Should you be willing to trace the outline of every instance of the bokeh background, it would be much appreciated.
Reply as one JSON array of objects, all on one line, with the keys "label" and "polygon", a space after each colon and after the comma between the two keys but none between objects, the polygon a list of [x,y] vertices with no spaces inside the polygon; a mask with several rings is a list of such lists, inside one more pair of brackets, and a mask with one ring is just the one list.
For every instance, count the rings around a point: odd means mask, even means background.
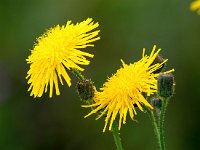
[{"label": "bokeh background", "polygon": [[[25,60],[29,54],[37,37],[41,35],[45,30],[58,24],[64,24],[67,20],[71,20],[75,23],[80,22],[90,17],[99,22],[101,40],[97,41],[94,48],[87,48],[87,51],[95,54],[94,59],[91,59],[91,64],[85,67],[84,75],[93,79],[98,89],[105,82],[106,78],[112,75],[121,65],[120,59],[122,58],[127,63],[141,59],[141,51],[143,47],[147,47],[149,53],[154,44],[162,48],[162,55],[169,59],[168,65],[168,69],[175,68],[176,89],[175,94],[171,101],[167,111],[165,124],[166,132],[166,144],[168,150],[195,150],[200,149],[200,132],[199,128],[200,124],[200,97],[199,99],[200,85],[200,18],[197,14],[189,10],[191,0],[169,0],[165,1],[159,0],[55,0],[0,0],[0,150],[7,150],[81,150],[112,150],[116,149],[111,132],[102,133],[104,122],[103,118],[95,122],[95,115],[86,119],[82,118],[91,110],[82,108],[81,103],[77,95],[75,87],[77,79],[73,78],[72,88],[68,88],[67,85],[61,86],[61,96],[55,96],[50,100],[46,94],[41,98],[36,98],[30,97],[27,91],[28,87],[25,77],[29,68]],[[147,115],[138,111],[137,122],[128,119],[126,125],[122,126],[121,133],[122,140],[125,150],[154,150],[158,148],[151,124]]]}]

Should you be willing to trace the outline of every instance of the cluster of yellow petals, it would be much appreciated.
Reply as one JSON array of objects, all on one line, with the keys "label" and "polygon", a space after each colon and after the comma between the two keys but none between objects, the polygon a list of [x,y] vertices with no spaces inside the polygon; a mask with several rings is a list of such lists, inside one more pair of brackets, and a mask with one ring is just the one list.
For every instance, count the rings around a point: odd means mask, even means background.
[{"label": "cluster of yellow petals", "polygon": [[[167,60],[166,58],[163,63],[152,64],[157,56],[161,49],[156,50],[156,46],[154,46],[150,56],[145,55],[145,49],[143,49],[143,56],[141,60],[132,64],[127,65],[122,60],[122,67],[111,77],[104,84],[100,92],[96,92],[94,99],[95,103],[91,105],[85,105],[82,107],[92,107],[93,109],[86,117],[96,113],[100,114],[97,119],[105,115],[106,116],[105,121],[105,125],[103,131],[104,133],[109,122],[110,122],[109,126],[109,130],[111,130],[113,122],[116,118],[119,113],[119,124],[118,129],[120,130],[122,122],[124,125],[126,122],[126,117],[129,112],[131,119],[134,119],[134,115],[136,115],[136,111],[133,105],[137,105],[140,110],[143,111],[142,104],[152,109],[154,108],[148,103],[143,94],[145,94],[148,96],[157,92],[157,78],[159,75],[159,73],[152,73],[161,67]],[[167,73],[174,71],[173,69],[171,70],[164,73]]]},{"label": "cluster of yellow petals", "polygon": [[85,70],[78,65],[88,65],[90,61],[85,58],[88,57],[93,57],[93,55],[86,52],[81,51],[80,49],[85,48],[89,46],[95,46],[91,43],[101,38],[98,36],[99,30],[92,31],[100,25],[93,22],[91,18],[89,18],[84,21],[76,24],[71,23],[69,20],[66,25],[61,25],[63,26],[58,25],[50,29],[40,37],[38,38],[36,43],[30,55],[27,60],[27,63],[30,64],[30,68],[27,74],[28,84],[30,84],[28,91],[31,91],[31,96],[34,95],[34,97],[41,97],[44,92],[46,93],[49,85],[50,90],[49,97],[52,97],[53,93],[53,89],[55,86],[56,95],[60,94],[58,84],[59,80],[62,85],[63,83],[63,78],[67,83],[69,87],[71,84],[71,80],[66,70],[71,70],[69,69],[75,68],[81,71]]},{"label": "cluster of yellow petals", "polygon": [[192,2],[190,6],[190,8],[192,11],[196,11],[199,16],[200,14],[200,0],[196,0]]}]

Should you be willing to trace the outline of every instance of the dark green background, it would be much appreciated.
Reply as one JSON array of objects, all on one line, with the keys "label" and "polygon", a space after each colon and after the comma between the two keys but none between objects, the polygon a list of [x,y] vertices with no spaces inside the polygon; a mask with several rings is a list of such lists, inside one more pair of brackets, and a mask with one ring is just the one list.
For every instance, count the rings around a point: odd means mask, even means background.
[{"label": "dark green background", "polygon": [[[200,148],[200,132],[199,128],[200,124],[200,100],[199,96],[200,90],[200,70],[199,66],[200,60],[200,16],[188,9],[192,0],[99,0],[0,0],[0,149],[5,150],[64,150],[68,149],[73,150],[112,150],[116,149],[111,132],[102,133],[104,123],[103,118],[95,122],[95,115],[86,119],[82,117],[89,112],[89,109],[81,108],[81,104],[75,90],[76,80],[71,73],[73,83],[70,89],[66,86],[61,86],[61,96],[55,96],[50,100],[46,94],[41,98],[32,99],[27,91],[28,87],[25,79],[26,73],[29,67],[25,60],[29,54],[37,37],[41,35],[45,30],[58,24],[64,24],[67,20],[71,20],[75,23],[80,22],[90,17],[99,22],[101,40],[96,42],[94,48],[87,48],[87,51],[95,54],[90,65],[85,67],[86,71],[84,73],[88,77],[92,78],[98,88],[105,82],[106,78],[112,75],[121,65],[120,58],[129,63],[141,59],[141,51],[144,46],[150,51],[154,44],[162,48],[162,55],[169,59],[168,65],[168,69],[175,68],[176,89],[175,94],[171,101],[167,111],[165,123],[166,133],[166,144],[168,150],[196,150]],[[148,116],[138,110],[138,114],[136,118],[138,122],[133,121],[128,117],[126,125],[122,126],[121,133],[122,140],[125,150],[153,150],[157,149],[157,143]]]}]

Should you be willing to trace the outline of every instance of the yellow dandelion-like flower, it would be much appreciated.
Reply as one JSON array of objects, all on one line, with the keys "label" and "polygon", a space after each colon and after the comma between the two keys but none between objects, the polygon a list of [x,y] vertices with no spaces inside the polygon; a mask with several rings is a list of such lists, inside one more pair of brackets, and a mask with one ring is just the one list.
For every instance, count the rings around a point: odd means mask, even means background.
[{"label": "yellow dandelion-like flower", "polygon": [[[127,65],[122,60],[122,67],[111,77],[104,84],[100,92],[96,92],[94,98],[94,104],[90,105],[85,105],[82,107],[92,107],[93,109],[85,118],[95,113],[101,113],[97,118],[98,119],[104,115],[106,115],[105,121],[105,125],[103,131],[105,132],[108,123],[110,120],[109,126],[109,130],[111,130],[113,122],[116,118],[119,114],[119,124],[118,128],[120,131],[121,123],[126,124],[126,117],[128,113],[133,121],[135,114],[136,116],[136,111],[133,105],[137,105],[140,110],[143,111],[142,104],[152,109],[153,108],[148,102],[143,95],[144,92],[148,96],[157,92],[157,78],[159,75],[159,73],[152,73],[161,67],[167,60],[166,58],[162,63],[152,64],[157,56],[161,49],[156,50],[156,46],[154,46],[150,56],[145,55],[145,49],[143,49],[143,56],[141,60],[132,64]],[[171,70],[164,73],[169,73],[175,70]]]},{"label": "yellow dandelion-like flower", "polygon": [[197,15],[198,13],[200,16],[200,0],[196,0],[192,2],[190,6],[191,11],[197,11]]},{"label": "yellow dandelion-like flower", "polygon": [[66,25],[61,25],[63,26],[58,25],[50,29],[40,37],[38,38],[36,43],[32,51],[30,56],[26,60],[29,65],[30,63],[30,68],[27,74],[28,84],[30,84],[28,91],[31,91],[31,96],[34,95],[34,97],[41,97],[44,92],[46,93],[49,85],[50,90],[49,97],[52,97],[53,93],[53,89],[55,86],[56,95],[60,94],[58,84],[59,80],[63,86],[63,82],[62,77],[67,83],[69,87],[71,84],[71,80],[66,70],[71,70],[69,69],[75,68],[81,71],[85,70],[78,65],[88,65],[90,61],[85,58],[88,57],[93,57],[93,55],[86,52],[80,51],[79,49],[85,48],[89,46],[95,46],[90,43],[100,39],[98,36],[99,30],[92,31],[100,25],[93,22],[91,18],[89,18],[84,21],[76,24],[72,24],[69,20]]}]

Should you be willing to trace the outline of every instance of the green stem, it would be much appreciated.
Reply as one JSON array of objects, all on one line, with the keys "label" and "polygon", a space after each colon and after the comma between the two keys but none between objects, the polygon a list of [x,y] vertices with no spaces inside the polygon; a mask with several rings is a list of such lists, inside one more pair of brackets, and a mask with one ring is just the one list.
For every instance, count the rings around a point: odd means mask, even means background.
[{"label": "green stem", "polygon": [[154,131],[156,137],[160,148],[161,150],[161,146],[160,135],[158,126],[156,122],[155,116],[153,111],[149,109],[145,106],[142,107],[147,111],[147,112],[152,123],[152,124]]},{"label": "green stem", "polygon": [[164,122],[165,114],[169,99],[168,101],[168,98],[162,98],[162,104],[160,117],[159,124],[160,139],[161,145],[161,150],[165,150],[165,146],[164,135]]},{"label": "green stem", "polygon": [[114,121],[112,127],[112,132],[114,137],[115,143],[117,147],[117,150],[123,150],[120,137],[118,131],[118,129],[116,121]]},{"label": "green stem", "polygon": [[86,78],[75,68],[74,69],[73,67],[72,72],[79,80],[84,80]]},{"label": "green stem", "polygon": [[[112,127],[112,131],[114,138],[115,143],[117,147],[117,150],[123,150],[120,137],[118,131],[117,124],[114,120]],[[72,71],[75,76],[80,80],[84,80],[86,78],[75,68],[73,68]]]}]

